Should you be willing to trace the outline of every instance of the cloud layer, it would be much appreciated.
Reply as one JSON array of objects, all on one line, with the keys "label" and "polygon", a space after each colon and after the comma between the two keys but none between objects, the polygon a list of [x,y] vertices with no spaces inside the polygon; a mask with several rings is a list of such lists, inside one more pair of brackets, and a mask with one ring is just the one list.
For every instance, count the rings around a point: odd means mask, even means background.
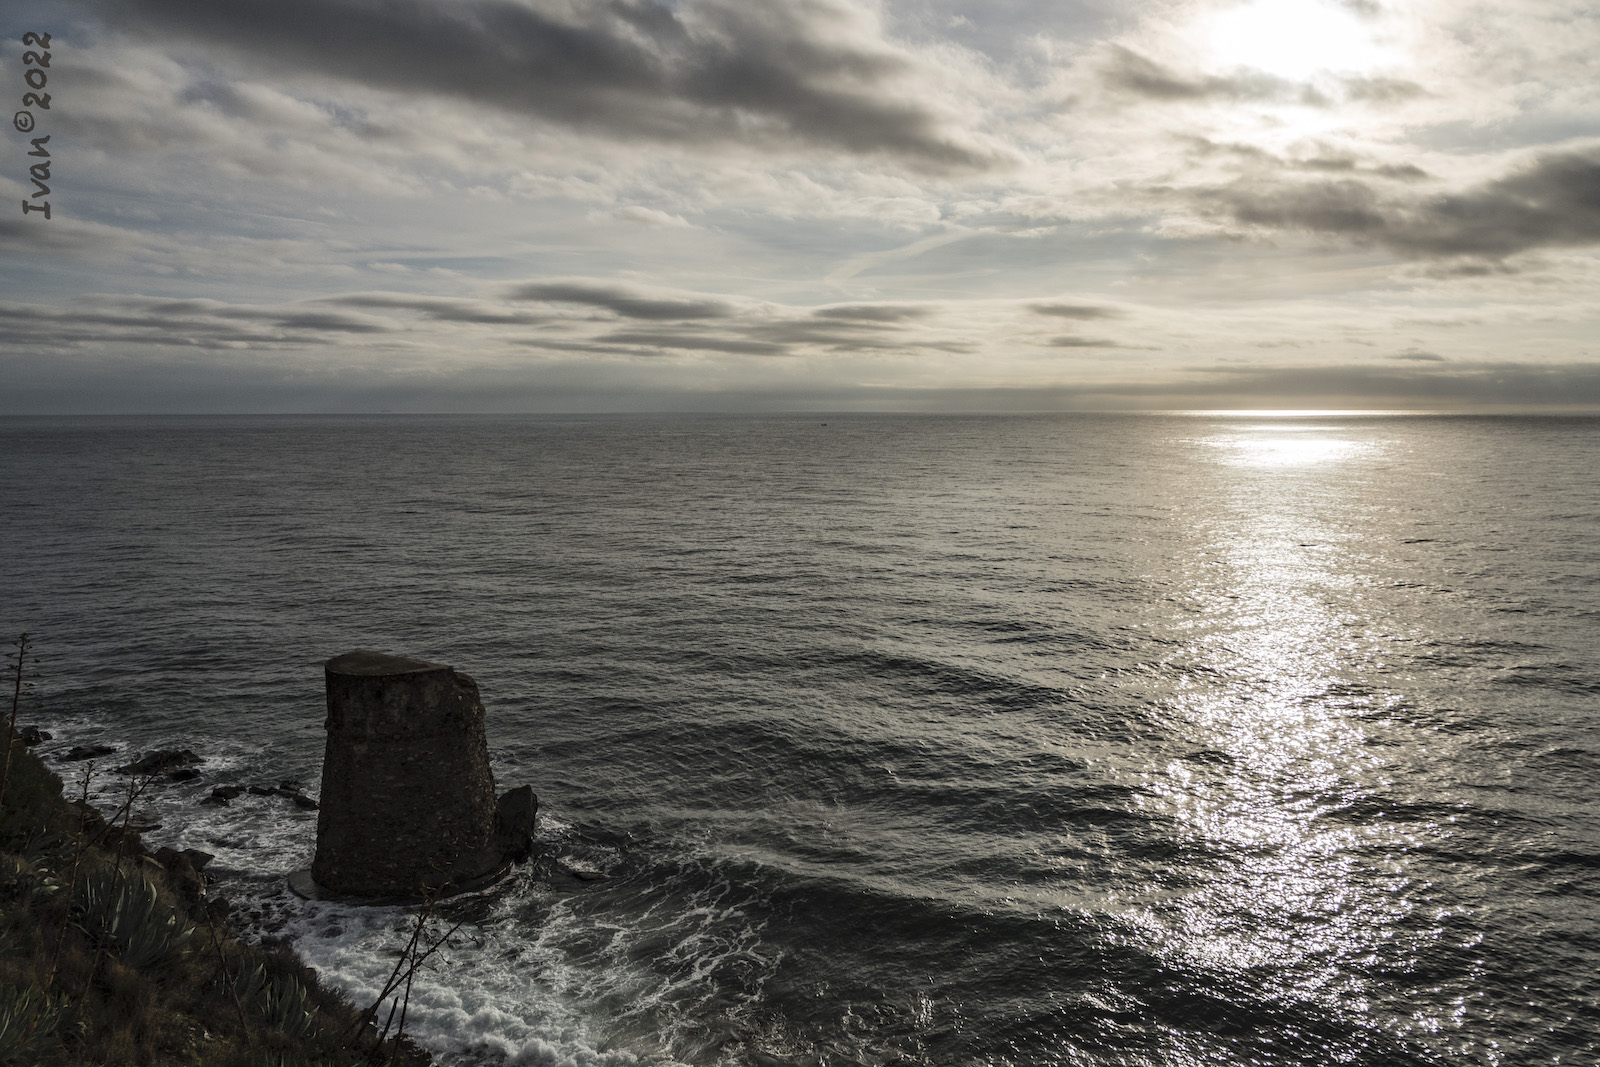
[{"label": "cloud layer", "polygon": [[[23,0],[0,14],[7,31],[52,26],[53,220],[0,215],[2,410],[120,404],[261,405],[471,406],[823,405],[1121,406],[1378,404],[1473,406],[1587,404],[1600,327],[1600,25],[1586,0],[1419,0],[1403,5],[1308,0],[1344,38],[1256,17],[1245,0],[1140,0],[1111,9],[1025,0],[978,9],[945,0]],[[17,155],[0,169],[0,202],[31,194]]]},{"label": "cloud layer", "polygon": [[1575,150],[1542,154],[1504,176],[1459,191],[1422,196],[1404,195],[1356,178],[1294,184],[1247,180],[1201,194],[1201,201],[1215,203],[1238,223],[1277,229],[1300,230],[1374,242],[1407,257],[1475,256],[1501,258],[1538,248],[1581,247],[1600,245],[1600,148],[1589,146]]},{"label": "cloud layer", "polygon": [[870,9],[836,0],[797,0],[781,4],[694,0],[672,7],[644,0],[518,2],[514,0],[382,3],[371,0],[243,0],[222,4],[196,0],[120,0],[111,10],[124,25],[228,48],[255,61],[321,78],[348,79],[406,94],[424,92],[459,98],[579,129],[683,143],[738,142],[772,145],[796,142],[861,154],[892,156],[920,169],[967,170],[992,168],[1004,157],[958,127],[927,99],[931,73],[914,53],[889,41]]}]

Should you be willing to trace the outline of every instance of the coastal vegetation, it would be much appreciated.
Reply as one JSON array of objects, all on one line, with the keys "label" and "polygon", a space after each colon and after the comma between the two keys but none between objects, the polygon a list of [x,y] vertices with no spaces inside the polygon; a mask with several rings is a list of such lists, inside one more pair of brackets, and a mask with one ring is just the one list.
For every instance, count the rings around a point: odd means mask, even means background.
[{"label": "coastal vegetation", "polygon": [[[378,1025],[388,997],[362,1011],[324,984],[286,945],[250,944],[228,926],[226,901],[207,896],[204,852],[146,849],[132,820],[133,807],[149,779],[130,774],[120,807],[106,815],[88,802],[94,764],[86,762],[82,780],[64,796],[63,781],[26,747],[16,725],[29,649],[23,637],[6,672],[10,699],[0,780],[0,1064],[45,1067],[88,1065],[184,1065],[188,1067],[348,1067],[373,1064],[420,1067],[431,1062],[426,1052],[405,1037],[392,1012]],[[407,949],[385,994],[403,992],[425,952]],[[428,916],[421,911],[416,926],[420,936]]]}]

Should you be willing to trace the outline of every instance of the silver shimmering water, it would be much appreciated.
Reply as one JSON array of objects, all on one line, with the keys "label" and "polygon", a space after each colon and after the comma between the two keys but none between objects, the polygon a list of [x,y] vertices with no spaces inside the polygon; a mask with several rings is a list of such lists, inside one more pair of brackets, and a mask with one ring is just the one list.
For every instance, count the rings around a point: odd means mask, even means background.
[{"label": "silver shimmering water", "polygon": [[541,797],[545,859],[498,899],[483,901],[410,1008],[423,1038],[451,1062],[598,1064],[1263,1064],[1592,1063],[1600,1053],[1600,549],[1600,420],[1554,418],[1118,416],[958,417],[829,416],[759,418],[307,418],[0,421],[1,624],[33,633],[45,658],[35,721],[56,732],[47,759],[92,736],[136,749],[181,744],[209,757],[203,782],[167,785],[150,803],[168,839],[217,853],[228,891],[260,932],[284,935],[358,1001],[382,984],[405,917],[289,899],[279,877],[309,858],[315,817],[260,798],[200,808],[213,783],[316,779],[321,745],[321,660],[363,646],[453,663],[480,681],[501,782],[532,781]]}]

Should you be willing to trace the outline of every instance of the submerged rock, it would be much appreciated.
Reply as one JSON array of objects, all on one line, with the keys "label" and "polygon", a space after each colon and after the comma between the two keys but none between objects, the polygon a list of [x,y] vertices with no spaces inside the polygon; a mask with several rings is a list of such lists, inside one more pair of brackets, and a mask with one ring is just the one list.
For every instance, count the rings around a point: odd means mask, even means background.
[{"label": "submerged rock", "polygon": [[492,834],[491,846],[507,859],[518,861],[527,859],[531,853],[537,810],[537,799],[531,787],[524,785],[502,794],[497,801]]},{"label": "submerged rock", "polygon": [[119,773],[155,775],[172,773],[181,769],[190,769],[201,762],[201,757],[186,748],[182,750],[159,750],[148,753],[137,760],[114,769]]},{"label": "submerged rock", "polygon": [[99,758],[116,752],[116,748],[112,746],[95,744],[74,746],[60,758],[64,761],[80,761]]},{"label": "submerged rock", "polygon": [[233,785],[227,785],[214,787],[210,796],[201,802],[202,804],[227,805],[243,793],[243,788]]},{"label": "submerged rock", "polygon": [[560,870],[570,876],[580,881],[589,882],[606,880],[608,876],[604,873],[590,866],[575,862],[564,860],[557,864]]}]

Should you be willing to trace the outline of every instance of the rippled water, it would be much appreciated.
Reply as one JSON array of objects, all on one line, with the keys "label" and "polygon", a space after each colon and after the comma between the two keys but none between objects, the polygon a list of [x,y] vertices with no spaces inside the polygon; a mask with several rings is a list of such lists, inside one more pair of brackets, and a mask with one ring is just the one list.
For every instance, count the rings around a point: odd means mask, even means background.
[{"label": "rippled water", "polygon": [[148,838],[215,851],[227,891],[259,931],[286,934],[336,985],[370,1001],[403,937],[403,913],[304,903],[283,892],[281,874],[308,862],[316,818],[268,797],[198,808],[211,785],[319,775],[323,659],[358,646],[448,661],[480,681],[500,786],[530,781],[540,795],[544,859],[497,896],[456,906],[468,924],[412,998],[411,1026],[452,1064],[1256,1064],[1593,1063],[1600,1054],[1600,548],[1600,419],[1408,417],[769,417],[762,418],[311,418],[0,421],[1,624],[34,633],[44,663],[35,720],[57,733],[46,758],[93,736],[134,750],[182,744],[208,757],[203,782],[167,786],[148,803],[166,825]]}]

